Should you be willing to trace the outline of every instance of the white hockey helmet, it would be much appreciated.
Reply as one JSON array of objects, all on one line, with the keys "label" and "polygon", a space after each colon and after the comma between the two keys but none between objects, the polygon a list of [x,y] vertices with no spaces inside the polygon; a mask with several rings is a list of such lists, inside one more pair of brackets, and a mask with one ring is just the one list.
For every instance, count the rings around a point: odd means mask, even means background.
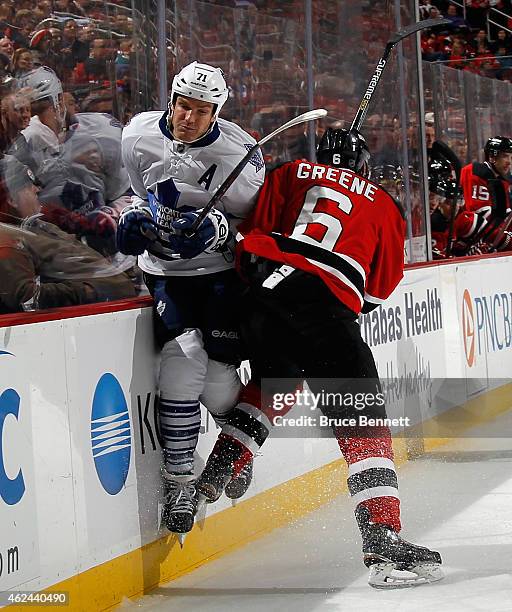
[{"label": "white hockey helmet", "polygon": [[18,88],[22,88],[26,87],[32,89],[31,96],[32,101],[41,100],[45,98],[51,98],[55,105],[59,102],[59,96],[63,96],[63,90],[61,82],[53,70],[46,66],[41,66],[18,78]]},{"label": "white hockey helmet", "polygon": [[52,101],[54,107],[63,124],[66,116],[66,108],[64,104],[62,83],[52,69],[46,66],[40,66],[19,78],[17,82],[18,89],[27,88],[31,90],[29,94],[32,102],[42,100],[48,98]]},{"label": "white hockey helmet", "polygon": [[195,61],[184,67],[174,78],[172,84],[170,105],[174,105],[176,98],[180,95],[208,102],[216,105],[214,116],[218,115],[222,107],[228,98],[228,89],[221,69],[207,64],[202,64]]}]

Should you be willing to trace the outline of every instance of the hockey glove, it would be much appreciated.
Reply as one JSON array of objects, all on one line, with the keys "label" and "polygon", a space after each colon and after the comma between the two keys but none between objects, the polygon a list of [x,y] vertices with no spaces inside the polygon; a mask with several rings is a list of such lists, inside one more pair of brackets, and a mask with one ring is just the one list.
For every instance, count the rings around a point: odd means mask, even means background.
[{"label": "hockey glove", "polygon": [[179,254],[181,258],[188,259],[192,258],[204,252],[209,253],[220,251],[227,241],[229,236],[229,224],[227,219],[224,214],[217,209],[213,208],[205,218],[201,224],[190,236],[186,233],[191,229],[201,210],[191,212],[183,213],[181,217],[172,222],[171,227],[175,233],[169,236],[169,243],[170,247],[174,252]]},{"label": "hockey glove", "polygon": [[85,218],[84,236],[88,246],[106,256],[113,255],[116,253],[117,247],[116,243],[117,223],[111,212],[113,210],[106,206],[96,210],[92,211],[84,216]]},{"label": "hockey glove", "polygon": [[120,217],[116,237],[117,249],[122,253],[128,255],[141,255],[148,247],[151,243],[157,239],[156,227],[149,211],[136,205],[130,205],[123,210]]}]

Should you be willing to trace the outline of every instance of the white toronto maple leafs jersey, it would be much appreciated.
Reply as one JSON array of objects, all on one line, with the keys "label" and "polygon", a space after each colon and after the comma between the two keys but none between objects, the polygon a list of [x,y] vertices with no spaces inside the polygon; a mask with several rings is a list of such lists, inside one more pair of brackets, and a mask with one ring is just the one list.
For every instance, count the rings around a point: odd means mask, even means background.
[{"label": "white toronto maple leafs jersey", "polygon": [[[163,227],[169,227],[173,219],[173,210],[182,212],[203,208],[233,169],[255,143],[254,139],[236,124],[219,118],[211,131],[194,143],[187,144],[174,140],[167,127],[167,112],[149,111],[135,116],[123,131],[122,146],[123,161],[129,175],[134,193],[133,203],[141,205],[150,210],[154,220]],[[252,208],[258,191],[263,182],[265,173],[262,155],[258,152],[253,157],[216,206],[229,218],[232,232],[240,220],[246,217]],[[213,273],[233,267],[232,258],[220,253],[202,254],[192,259],[165,259],[146,251],[139,259],[139,268],[148,273],[158,275],[188,275]]]}]

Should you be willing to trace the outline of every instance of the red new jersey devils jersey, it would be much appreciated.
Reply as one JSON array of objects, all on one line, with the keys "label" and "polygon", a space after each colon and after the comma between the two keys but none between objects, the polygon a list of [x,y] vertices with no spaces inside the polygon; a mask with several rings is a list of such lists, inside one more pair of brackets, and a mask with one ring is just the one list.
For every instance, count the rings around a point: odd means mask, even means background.
[{"label": "red new jersey devils jersey", "polygon": [[[489,166],[485,163],[473,162],[462,168],[460,181],[463,191],[465,206],[466,210],[485,214],[489,213],[500,204],[503,209],[503,213],[510,208],[509,195],[510,184],[504,179],[497,178]],[[490,187],[489,181],[494,182],[493,188]],[[503,198],[503,202],[497,202],[498,198]]]},{"label": "red new jersey devils jersey", "polygon": [[283,165],[268,175],[251,216],[240,225],[239,231],[243,239],[239,244],[239,255],[244,251],[286,264],[319,276],[342,302],[356,313],[360,313],[364,300],[378,305],[391,294],[403,276],[405,225],[402,212],[391,196],[376,184],[348,170],[298,160]]},{"label": "red new jersey devils jersey", "polygon": [[[487,223],[483,215],[463,210],[454,219],[451,238],[453,242],[460,241],[459,248],[470,244],[470,240],[479,233]],[[449,236],[449,220],[436,211],[431,217],[431,227],[432,249],[434,259],[440,259],[446,257],[446,252]]]}]

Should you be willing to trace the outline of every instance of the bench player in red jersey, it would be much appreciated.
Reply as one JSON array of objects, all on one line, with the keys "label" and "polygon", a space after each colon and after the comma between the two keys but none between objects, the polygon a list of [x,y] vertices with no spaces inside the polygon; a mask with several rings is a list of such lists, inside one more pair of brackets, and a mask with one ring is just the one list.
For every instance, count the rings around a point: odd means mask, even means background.
[{"label": "bench player in red jersey", "polygon": [[484,147],[485,163],[473,162],[462,168],[461,180],[466,210],[485,215],[488,221],[496,217],[501,221],[505,218],[507,212],[510,208],[510,200],[509,195],[510,183],[508,179],[512,160],[512,139],[505,137],[497,136],[489,139]]},{"label": "bench player in red jersey", "polygon": [[477,233],[472,238],[473,243],[466,254],[473,254],[511,250],[512,242],[509,230],[511,209],[510,194],[511,184],[509,178],[512,159],[512,138],[496,136],[488,139],[484,147],[485,163],[473,162],[467,165],[462,169],[460,181],[464,197],[464,210],[471,213],[476,213],[484,222]]},{"label": "bench player in red jersey", "polygon": [[[357,314],[377,308],[393,291],[403,276],[405,223],[402,209],[389,194],[368,178],[369,150],[359,132],[328,129],[322,138],[317,153],[318,163],[299,160],[282,165],[268,175],[251,216],[239,226],[238,269],[249,285],[243,304],[243,333],[250,354],[251,378],[231,416],[226,423],[198,481],[198,489],[210,503],[219,498],[226,484],[261,447],[272,428],[276,410],[267,386],[262,390],[262,381],[277,381],[279,391],[295,391],[306,380],[311,391],[320,393],[319,380],[328,381],[329,391],[350,391],[355,387],[376,395],[381,389],[373,356],[360,334]],[[390,431],[387,426],[363,427],[357,419],[360,411],[323,405],[322,413],[330,418],[345,416],[356,419],[356,426],[334,426],[333,431],[349,468],[348,487],[356,506],[355,515],[362,534],[364,561],[370,569],[370,584],[377,587],[404,586],[442,579],[440,553],[408,543],[400,537],[400,506]],[[362,412],[367,417],[386,418],[384,405],[367,404]],[[410,571],[407,577],[396,577],[396,569]]]}]

